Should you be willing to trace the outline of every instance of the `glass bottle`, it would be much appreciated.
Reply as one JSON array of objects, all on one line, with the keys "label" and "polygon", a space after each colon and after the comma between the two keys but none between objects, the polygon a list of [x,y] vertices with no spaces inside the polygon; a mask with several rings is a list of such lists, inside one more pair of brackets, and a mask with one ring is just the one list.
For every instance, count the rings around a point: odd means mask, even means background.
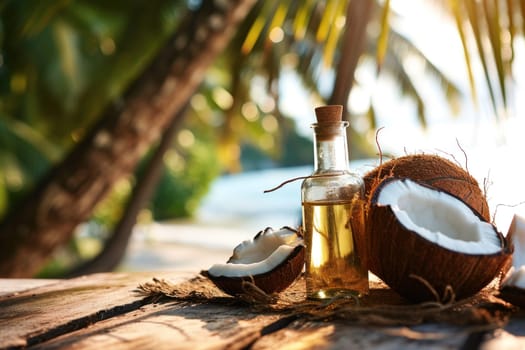
[{"label": "glass bottle", "polygon": [[332,105],[315,108],[317,123],[312,124],[314,135],[314,173],[303,181],[301,188],[303,227],[306,245],[306,287],[307,297],[311,299],[323,299],[343,296],[360,297],[368,293],[368,271],[366,259],[366,247],[364,239],[364,186],[362,178],[349,171],[346,129],[349,123],[342,120],[342,106]]}]

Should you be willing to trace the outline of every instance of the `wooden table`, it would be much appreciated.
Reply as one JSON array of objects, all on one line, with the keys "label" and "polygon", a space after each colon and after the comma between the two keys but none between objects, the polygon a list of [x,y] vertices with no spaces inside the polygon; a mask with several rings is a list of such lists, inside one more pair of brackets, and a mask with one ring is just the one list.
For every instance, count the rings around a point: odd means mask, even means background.
[{"label": "wooden table", "polygon": [[304,317],[300,315],[268,310],[263,311],[225,296],[210,300],[198,295],[193,299],[159,299],[136,292],[137,287],[155,277],[165,279],[174,285],[191,286],[197,273],[142,272],[138,273],[117,273],[97,274],[69,280],[0,279],[0,348],[32,348],[55,349],[69,348],[84,349],[180,349],[221,348],[240,349],[346,349],[350,348],[365,349],[371,348],[392,349],[525,349],[525,313],[514,308],[502,324],[497,326],[440,324],[424,322],[418,325],[369,325],[342,319]]}]

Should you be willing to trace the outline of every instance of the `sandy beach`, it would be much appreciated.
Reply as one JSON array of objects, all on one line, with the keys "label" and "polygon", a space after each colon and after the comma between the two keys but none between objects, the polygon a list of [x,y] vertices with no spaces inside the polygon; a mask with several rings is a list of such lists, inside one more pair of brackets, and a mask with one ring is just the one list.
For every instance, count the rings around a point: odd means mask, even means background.
[{"label": "sandy beach", "polygon": [[[262,170],[220,177],[213,185],[194,218],[136,226],[126,257],[119,269],[129,271],[198,271],[208,268],[216,263],[224,263],[231,255],[234,247],[243,241],[253,238],[259,231],[269,227],[277,229],[283,226],[297,227],[300,223],[300,181],[292,182],[273,192],[264,194],[264,190],[272,188],[286,180],[299,176],[309,175],[311,167],[300,167]],[[512,186],[517,183],[520,172],[505,171],[505,159],[494,157],[480,160],[472,157],[469,169],[482,185],[485,177],[490,174],[488,202],[492,213],[497,210],[496,221],[497,227],[505,235],[515,212],[524,216],[524,205],[512,206],[499,204],[515,204],[525,201],[525,188]],[[374,160],[352,162],[351,168],[362,174],[374,166]]]}]

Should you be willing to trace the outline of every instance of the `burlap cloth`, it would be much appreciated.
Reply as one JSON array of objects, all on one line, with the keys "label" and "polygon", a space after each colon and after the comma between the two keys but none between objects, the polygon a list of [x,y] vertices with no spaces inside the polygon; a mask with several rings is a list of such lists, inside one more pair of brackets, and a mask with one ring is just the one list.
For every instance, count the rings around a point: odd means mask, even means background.
[{"label": "burlap cloth", "polygon": [[497,280],[475,295],[466,299],[456,300],[452,297],[446,303],[440,302],[411,303],[401,297],[381,281],[374,279],[370,281],[370,294],[358,300],[350,298],[325,300],[321,302],[306,300],[304,278],[300,277],[291,287],[276,295],[267,295],[250,283],[245,283],[246,294],[234,297],[225,294],[220,290],[206,277],[198,275],[186,282],[174,284],[166,280],[154,278],[152,281],[138,286],[137,292],[158,300],[166,298],[183,302],[202,303],[218,303],[255,309],[259,312],[276,313],[286,316],[292,315],[309,320],[343,320],[358,325],[391,326],[407,326],[428,323],[441,323],[454,325],[492,327],[501,327],[517,309],[517,308],[498,297]]}]

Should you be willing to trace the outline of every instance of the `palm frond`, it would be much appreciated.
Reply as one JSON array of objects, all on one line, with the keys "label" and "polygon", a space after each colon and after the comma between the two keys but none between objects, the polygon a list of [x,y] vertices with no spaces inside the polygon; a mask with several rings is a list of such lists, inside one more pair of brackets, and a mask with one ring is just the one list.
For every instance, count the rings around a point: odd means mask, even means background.
[{"label": "palm frond", "polygon": [[386,53],[388,45],[388,40],[390,29],[390,0],[386,0],[382,10],[381,20],[380,21],[380,26],[381,30],[377,42],[377,51],[376,56],[377,70],[379,71],[383,63]]},{"label": "palm frond", "polygon": [[469,83],[470,91],[471,95],[474,105],[478,105],[478,97],[476,85],[474,77],[470,55],[467,44],[467,39],[463,28],[463,24],[465,20],[463,16],[463,11],[461,11],[459,7],[458,0],[450,0],[449,3],[453,14],[460,39],[462,43],[463,50]]},{"label": "palm frond", "polygon": [[481,31],[484,30],[482,24],[478,20],[481,16],[480,11],[480,7],[476,1],[470,0],[466,0],[464,4],[465,4],[468,16],[470,26],[473,32],[474,37],[478,53],[479,58],[482,65],[486,84],[489,91],[491,102],[495,113],[498,114],[497,108],[498,104],[496,100],[495,92],[491,78],[490,72],[487,60],[485,54],[485,48],[483,43],[484,33]]},{"label": "palm frond", "polygon": [[427,122],[426,109],[424,101],[422,97],[419,92],[418,88],[414,84],[414,82],[412,78],[405,69],[400,57],[395,54],[390,54],[385,59],[389,61],[388,63],[390,67],[398,67],[394,68],[397,72],[396,79],[401,88],[402,93],[407,96],[414,100],[416,104],[417,114],[417,119],[424,130],[427,126]]},{"label": "palm frond", "polygon": [[42,137],[38,132],[27,125],[12,119],[4,115],[0,115],[0,166],[3,170],[1,176],[4,184],[9,191],[13,187],[33,185],[48,169],[52,160],[55,160],[58,153],[53,145]]},{"label": "palm frond", "polygon": [[497,79],[499,83],[499,87],[504,106],[507,106],[507,95],[505,83],[505,78],[506,74],[504,66],[504,62],[501,39],[501,33],[502,31],[500,15],[499,1],[495,0],[484,0],[482,1],[485,18],[487,24],[489,41],[491,46],[492,58],[496,65]]},{"label": "palm frond", "polygon": [[287,2],[264,2],[263,5],[255,8],[257,15],[245,37],[241,51],[246,55],[264,48],[268,43],[268,37],[271,30],[277,27],[287,31],[288,40],[296,43],[303,41],[314,41],[316,49],[323,53],[323,61],[328,68],[333,68],[333,61],[342,30],[342,22],[345,17],[345,10],[350,0],[339,0],[319,2],[311,1],[298,2],[291,0]]},{"label": "palm frond", "polygon": [[313,12],[312,9],[315,6],[316,2],[315,0],[305,0],[302,4],[298,9],[294,19],[293,20],[293,27],[292,25],[293,30],[294,40],[297,41],[303,40],[307,32],[309,22]]},{"label": "palm frond", "polygon": [[522,35],[525,35],[525,0],[520,0],[520,7],[519,5],[521,16],[521,23],[522,27],[521,29]]},{"label": "palm frond", "polygon": [[347,3],[346,1],[338,1],[336,6],[334,10],[335,15],[331,19],[331,23],[336,24],[329,27],[329,33],[324,41],[323,60],[325,67],[332,67],[336,63],[334,59],[337,49],[337,45],[342,34],[342,30],[344,26],[338,23],[344,23],[344,17],[340,14],[344,14]]},{"label": "palm frond", "polygon": [[447,97],[453,99],[460,98],[461,92],[457,85],[448,77],[445,74],[440,68],[436,66],[430,58],[429,58],[405,36],[393,28],[391,31],[391,44],[392,53],[398,56],[400,61],[403,56],[412,55],[424,63],[427,75],[428,74],[439,82]]},{"label": "palm frond", "polygon": [[[263,6],[260,10],[259,14],[256,18],[248,32],[241,47],[241,52],[246,55],[250,53],[254,48],[258,40],[263,40],[261,39],[268,31],[264,29],[268,22],[268,18],[273,18],[275,11],[277,7],[275,3],[270,2],[266,1]],[[254,11],[258,9],[259,8],[255,8]],[[266,14],[263,16],[262,14]],[[269,16],[271,17],[264,17]]]},{"label": "palm frond", "polygon": [[[514,0],[506,0],[507,17],[509,34],[510,50],[510,59],[508,60],[510,65],[511,65],[514,60],[514,46],[513,44],[517,34],[517,25],[515,22],[515,11],[516,11],[515,7]],[[509,68],[507,67],[507,69],[511,69]]]}]

